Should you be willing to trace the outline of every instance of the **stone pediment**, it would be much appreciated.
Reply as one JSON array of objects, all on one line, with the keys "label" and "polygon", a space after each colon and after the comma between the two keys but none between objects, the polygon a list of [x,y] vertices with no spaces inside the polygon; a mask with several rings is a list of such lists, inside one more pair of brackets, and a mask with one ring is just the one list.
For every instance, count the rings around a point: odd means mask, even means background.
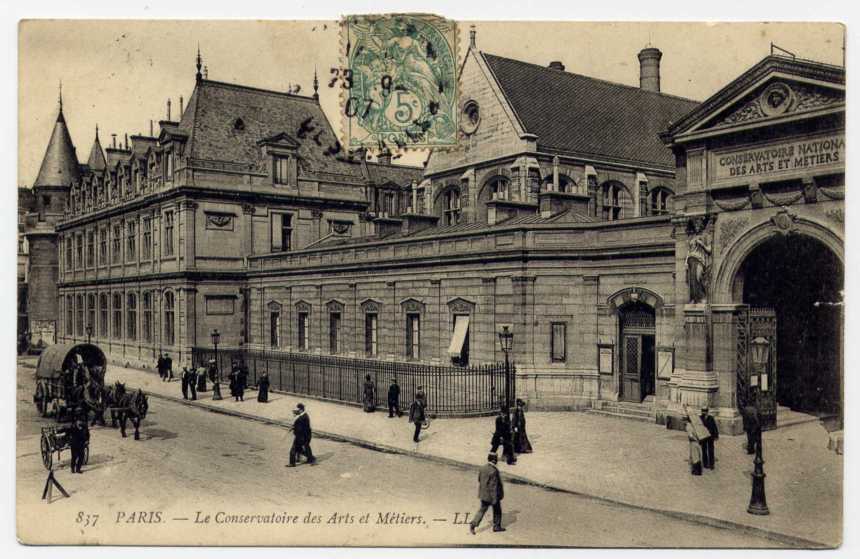
[{"label": "stone pediment", "polygon": [[272,147],[276,147],[284,149],[296,149],[299,147],[299,143],[288,134],[286,132],[282,132],[275,135],[263,139],[258,142],[258,144]]},{"label": "stone pediment", "polygon": [[710,119],[702,128],[711,128],[729,126],[736,124],[806,112],[845,102],[844,91],[825,87],[782,79],[773,79],[749,93],[740,100]]}]

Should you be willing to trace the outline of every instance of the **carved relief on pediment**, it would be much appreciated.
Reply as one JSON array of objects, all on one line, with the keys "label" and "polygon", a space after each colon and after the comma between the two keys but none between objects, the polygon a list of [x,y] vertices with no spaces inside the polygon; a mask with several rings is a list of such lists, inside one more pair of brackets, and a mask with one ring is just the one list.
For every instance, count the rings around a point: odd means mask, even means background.
[{"label": "carved relief on pediment", "polygon": [[712,126],[721,126],[780,116],[785,114],[813,110],[829,105],[844,102],[844,93],[837,90],[818,87],[806,84],[774,81],[749,94],[732,108],[724,112],[714,120]]}]

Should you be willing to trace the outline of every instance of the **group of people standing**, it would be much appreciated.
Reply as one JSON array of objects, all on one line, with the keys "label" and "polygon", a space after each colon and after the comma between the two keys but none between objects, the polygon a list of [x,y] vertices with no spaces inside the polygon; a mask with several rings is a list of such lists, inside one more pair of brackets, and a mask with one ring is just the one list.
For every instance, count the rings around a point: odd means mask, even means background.
[{"label": "group of people standing", "polygon": [[172,366],[173,364],[172,359],[167,352],[158,357],[156,367],[162,382],[170,382],[174,378]]},{"label": "group of people standing", "polygon": [[495,429],[492,437],[490,453],[496,454],[498,447],[502,447],[504,457],[508,465],[514,465],[517,461],[516,454],[532,453],[532,447],[526,431],[525,402],[518,398],[512,415],[506,405],[502,405],[495,421]]},{"label": "group of people standing", "polygon": [[[408,422],[414,425],[413,441],[417,443],[420,441],[420,433],[422,429],[428,427],[429,423],[426,411],[427,405],[427,397],[422,385],[418,386],[409,409]],[[403,414],[400,408],[400,402],[401,388],[396,378],[392,378],[387,394],[388,418],[401,417]],[[376,411],[376,386],[370,375],[366,375],[362,390],[362,398],[363,410],[368,413]]]}]

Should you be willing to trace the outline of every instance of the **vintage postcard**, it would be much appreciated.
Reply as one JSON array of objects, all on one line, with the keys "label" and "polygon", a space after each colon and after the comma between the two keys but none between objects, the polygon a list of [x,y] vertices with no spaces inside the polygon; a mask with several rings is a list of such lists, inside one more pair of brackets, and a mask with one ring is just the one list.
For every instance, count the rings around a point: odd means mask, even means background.
[{"label": "vintage postcard", "polygon": [[843,541],[845,162],[844,26],[824,23],[624,23],[462,21],[443,15],[393,13],[310,21],[30,20],[19,22],[18,258],[16,488],[17,537],[25,545],[434,547],[835,548]]}]

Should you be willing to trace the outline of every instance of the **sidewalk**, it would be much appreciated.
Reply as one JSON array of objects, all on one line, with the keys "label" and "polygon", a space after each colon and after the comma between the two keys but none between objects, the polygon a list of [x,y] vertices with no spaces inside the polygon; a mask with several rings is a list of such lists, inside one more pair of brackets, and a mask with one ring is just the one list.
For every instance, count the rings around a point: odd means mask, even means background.
[{"label": "sidewalk", "polygon": [[[746,437],[721,437],[716,446],[717,467],[698,478],[689,474],[687,438],[685,432],[667,430],[658,425],[574,412],[536,412],[527,414],[529,436],[536,452],[520,456],[514,467],[499,462],[502,473],[513,480],[651,510],[710,525],[750,531],[790,546],[838,546],[842,540],[842,493],[843,457],[827,449],[828,435],[819,423],[802,424],[764,433],[767,502],[772,513],[768,516],[754,516],[745,512],[750,498],[752,461],[742,448]],[[386,409],[368,415],[361,408],[271,392],[269,404],[257,403],[255,390],[246,390],[244,402],[234,402],[227,386],[222,384],[223,401],[213,401],[211,389],[192,404],[209,410],[290,426],[295,403],[305,402],[316,436],[468,467],[484,464],[494,425],[493,418],[435,419],[418,444],[412,442],[412,429],[405,417],[389,419]],[[118,380],[156,396],[182,400],[179,379],[164,384],[155,373],[113,366],[108,371],[109,383]]]}]

